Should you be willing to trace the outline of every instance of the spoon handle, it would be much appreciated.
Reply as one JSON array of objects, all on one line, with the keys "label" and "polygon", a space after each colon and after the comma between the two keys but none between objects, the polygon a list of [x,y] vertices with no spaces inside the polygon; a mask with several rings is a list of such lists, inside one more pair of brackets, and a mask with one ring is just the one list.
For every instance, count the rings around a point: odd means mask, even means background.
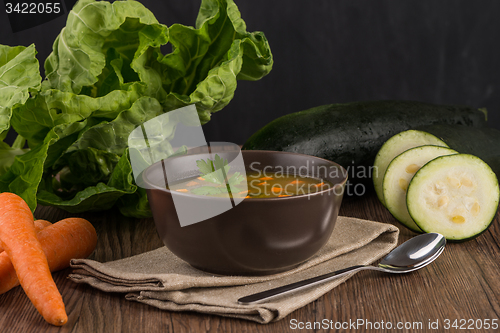
[{"label": "spoon handle", "polygon": [[265,291],[246,296],[238,299],[238,303],[246,305],[263,302],[287,294],[313,286],[331,280],[365,269],[374,269],[374,266],[357,265],[351,267],[318,276],[293,283]]}]

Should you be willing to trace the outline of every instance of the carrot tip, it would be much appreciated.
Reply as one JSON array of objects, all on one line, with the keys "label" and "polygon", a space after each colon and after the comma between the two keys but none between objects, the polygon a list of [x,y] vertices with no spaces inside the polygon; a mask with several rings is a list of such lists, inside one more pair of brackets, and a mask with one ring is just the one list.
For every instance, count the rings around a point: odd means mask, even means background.
[{"label": "carrot tip", "polygon": [[51,324],[55,326],[62,326],[67,323],[67,319],[69,318],[66,317],[64,318],[59,318],[54,320],[54,322],[48,322]]}]

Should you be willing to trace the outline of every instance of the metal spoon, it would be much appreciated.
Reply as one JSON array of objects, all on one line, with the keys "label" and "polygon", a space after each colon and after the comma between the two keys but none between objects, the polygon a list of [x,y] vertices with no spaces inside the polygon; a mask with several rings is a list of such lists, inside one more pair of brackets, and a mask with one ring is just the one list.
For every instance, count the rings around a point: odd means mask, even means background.
[{"label": "metal spoon", "polygon": [[446,241],[443,235],[436,233],[429,233],[416,236],[397,247],[386,256],[381,261],[377,266],[358,265],[336,271],[283,286],[243,297],[238,300],[238,304],[252,304],[267,301],[274,298],[300,290],[356,272],[363,270],[376,270],[391,273],[405,273],[417,270],[429,264],[437,258],[443,251],[445,247]]}]

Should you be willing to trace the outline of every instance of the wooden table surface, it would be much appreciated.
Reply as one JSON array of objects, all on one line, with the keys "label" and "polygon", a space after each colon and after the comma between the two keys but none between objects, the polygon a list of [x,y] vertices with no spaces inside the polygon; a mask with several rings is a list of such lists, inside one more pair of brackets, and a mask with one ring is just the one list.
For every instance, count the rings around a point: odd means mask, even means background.
[{"label": "wooden table surface", "polygon": [[[459,328],[475,328],[473,332],[499,332],[500,328],[494,329],[492,324],[500,322],[500,224],[498,214],[490,229],[477,238],[465,243],[448,243],[445,251],[434,263],[421,270],[406,275],[393,275],[370,271],[360,273],[314,302],[292,313],[280,321],[265,325],[243,320],[188,312],[174,312],[162,311],[144,304],[125,300],[124,294],[105,293],[83,284],[77,284],[67,279],[70,269],[54,273],[54,279],[62,294],[68,314],[68,323],[61,328],[47,325],[31,304],[20,286],[0,296],[0,332],[37,332],[149,332],[285,332],[308,331],[307,326],[318,322],[329,327],[344,326],[344,331],[367,332],[385,332],[388,325],[392,325],[393,331],[420,332],[442,332],[465,331]],[[49,207],[38,207],[34,216],[54,222],[71,215],[86,218],[94,224],[99,235],[97,248],[90,258],[104,262],[138,254],[162,246],[155,229],[152,219],[135,220],[123,217],[115,211],[83,214],[72,214]],[[346,198],[341,209],[341,215],[392,223],[400,228],[400,243],[415,235],[399,224],[378,201],[374,193],[361,198]],[[396,330],[398,324],[412,329]],[[353,324],[364,324],[353,328]],[[489,325],[490,330],[483,329]]]}]

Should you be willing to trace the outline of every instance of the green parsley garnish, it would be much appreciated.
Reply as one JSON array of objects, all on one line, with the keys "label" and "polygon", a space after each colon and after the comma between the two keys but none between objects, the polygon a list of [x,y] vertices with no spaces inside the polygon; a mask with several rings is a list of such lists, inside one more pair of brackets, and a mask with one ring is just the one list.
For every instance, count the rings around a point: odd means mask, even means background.
[{"label": "green parsley garnish", "polygon": [[205,160],[198,160],[196,161],[201,177],[207,181],[216,185],[214,186],[203,186],[193,189],[191,192],[198,195],[213,195],[227,193],[231,194],[231,187],[233,190],[241,191],[235,186],[239,184],[246,178],[237,172],[227,179],[230,167],[227,160],[222,158],[216,154],[214,160],[209,159]]}]

